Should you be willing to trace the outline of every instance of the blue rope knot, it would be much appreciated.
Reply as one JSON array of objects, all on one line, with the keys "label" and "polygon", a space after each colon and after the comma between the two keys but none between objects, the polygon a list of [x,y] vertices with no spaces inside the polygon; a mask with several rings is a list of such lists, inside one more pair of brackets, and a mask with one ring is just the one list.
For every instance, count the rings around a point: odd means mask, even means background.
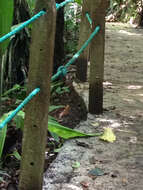
[{"label": "blue rope knot", "polygon": [[68,71],[66,67],[64,66],[60,66],[57,71],[62,77],[65,77]]}]

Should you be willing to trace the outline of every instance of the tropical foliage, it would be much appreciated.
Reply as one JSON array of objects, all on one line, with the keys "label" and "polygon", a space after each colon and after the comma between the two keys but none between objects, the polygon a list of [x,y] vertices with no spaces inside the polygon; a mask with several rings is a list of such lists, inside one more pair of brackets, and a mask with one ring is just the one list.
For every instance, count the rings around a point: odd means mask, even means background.
[{"label": "tropical foliage", "polygon": [[141,23],[143,8],[142,0],[136,0],[138,1],[134,0],[110,0],[110,5],[108,11],[108,15],[107,20],[112,21],[121,21],[126,22],[131,20],[132,19],[138,23],[136,24],[141,24]]}]

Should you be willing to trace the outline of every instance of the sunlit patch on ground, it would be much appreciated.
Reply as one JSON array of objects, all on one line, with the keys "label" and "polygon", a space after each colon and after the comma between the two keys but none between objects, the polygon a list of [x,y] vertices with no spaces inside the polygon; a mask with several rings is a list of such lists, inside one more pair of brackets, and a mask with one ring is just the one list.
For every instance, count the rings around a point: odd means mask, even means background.
[{"label": "sunlit patch on ground", "polygon": [[129,89],[134,90],[138,89],[142,89],[143,87],[143,86],[137,85],[130,85],[126,88]]}]

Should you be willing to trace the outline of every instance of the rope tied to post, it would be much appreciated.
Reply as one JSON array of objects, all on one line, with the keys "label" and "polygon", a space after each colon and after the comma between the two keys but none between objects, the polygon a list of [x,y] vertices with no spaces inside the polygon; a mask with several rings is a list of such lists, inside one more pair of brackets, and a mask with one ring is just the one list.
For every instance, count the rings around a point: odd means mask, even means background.
[{"label": "rope tied to post", "polygon": [[86,16],[88,21],[91,26],[92,24],[92,20],[88,12],[86,12]]},{"label": "rope tied to post", "polygon": [[9,116],[1,123],[0,124],[0,129],[2,129],[6,124],[12,120],[15,116],[28,102],[36,95],[40,92],[40,88],[37,88],[33,90],[23,101]]},{"label": "rope tied to post", "polygon": [[57,75],[59,72],[59,76],[60,74],[63,78],[64,77],[67,75],[68,71],[66,67],[64,66],[60,66],[57,71]]}]

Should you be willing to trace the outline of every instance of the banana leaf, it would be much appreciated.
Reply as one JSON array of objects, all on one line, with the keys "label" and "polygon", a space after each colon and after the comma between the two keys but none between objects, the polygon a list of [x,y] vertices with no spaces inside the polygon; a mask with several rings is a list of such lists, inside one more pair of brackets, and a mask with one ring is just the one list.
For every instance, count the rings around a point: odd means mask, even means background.
[{"label": "banana leaf", "polygon": [[[0,37],[1,37],[10,31],[12,23],[13,15],[14,5],[14,1],[12,0],[0,0]],[[7,40],[2,43],[0,43],[0,52],[2,55],[7,47],[9,40],[9,39]]]},{"label": "banana leaf", "polygon": [[[2,129],[0,131],[0,158],[1,160],[2,155],[5,142],[7,130],[7,125]],[[4,114],[2,117],[1,119],[0,117],[0,123],[4,120],[6,119],[7,115],[8,114]]]},{"label": "banana leaf", "polygon": [[65,139],[68,139],[76,137],[87,137],[100,136],[102,133],[89,134],[83,133],[77,130],[75,130],[65,127],[61,125],[55,121],[54,123],[54,121],[50,122],[52,121],[48,121],[48,130],[51,132],[56,134],[61,137]]}]

